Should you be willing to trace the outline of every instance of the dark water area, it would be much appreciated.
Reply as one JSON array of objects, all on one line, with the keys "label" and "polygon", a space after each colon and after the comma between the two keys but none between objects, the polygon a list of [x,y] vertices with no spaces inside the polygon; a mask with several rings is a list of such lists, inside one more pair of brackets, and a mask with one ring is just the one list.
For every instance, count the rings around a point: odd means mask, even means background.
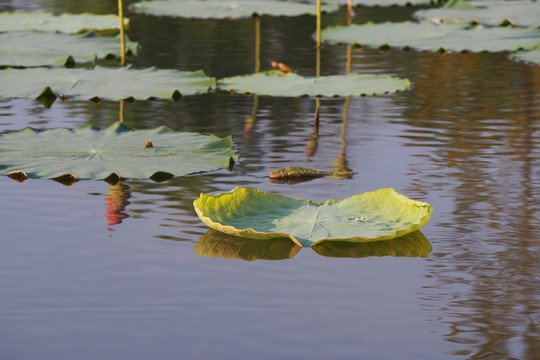
[{"label": "dark water area", "polygon": [[[167,125],[175,130],[227,136],[231,134],[239,161],[233,169],[175,178],[162,182],[129,180],[113,186],[103,181],[81,181],[69,187],[49,180],[29,180],[21,184],[0,176],[0,359],[468,359],[539,359],[540,347],[540,67],[511,61],[507,53],[456,54],[350,49],[350,72],[381,74],[411,79],[412,87],[406,91],[380,96],[320,99],[320,133],[317,139],[312,136],[316,99],[234,95],[224,92],[182,97],[180,101],[139,101],[124,104],[123,120],[135,129]],[[195,213],[192,203],[201,194],[229,191],[237,185],[322,202],[389,187],[413,199],[429,202],[435,207],[431,219],[421,230],[433,250],[425,257],[386,249],[373,253],[357,248],[354,257],[327,257],[305,247],[287,259],[247,261],[197,255],[193,250],[208,230]],[[256,67],[255,20],[198,20],[155,17],[125,12],[132,22],[127,36],[141,44],[140,55],[127,59],[133,66],[199,70],[217,78],[252,73]],[[106,127],[119,119],[119,102],[57,101],[49,110],[34,100],[0,99],[0,132],[31,126],[42,129],[88,125]],[[284,62],[303,75],[316,75],[315,16],[275,17],[260,17],[260,70],[268,70],[272,60]],[[116,1],[0,1],[0,10],[115,13]],[[320,170],[349,169],[357,174],[348,178],[327,177],[292,185],[269,182],[268,171],[287,166],[302,166]],[[415,7],[357,8],[355,23],[410,20]],[[349,48],[325,45],[321,51],[321,75],[346,73]],[[323,26],[347,23],[343,8],[338,13],[323,15]],[[110,212],[110,203],[121,203],[120,210]],[[119,66],[109,60],[102,65]]]}]

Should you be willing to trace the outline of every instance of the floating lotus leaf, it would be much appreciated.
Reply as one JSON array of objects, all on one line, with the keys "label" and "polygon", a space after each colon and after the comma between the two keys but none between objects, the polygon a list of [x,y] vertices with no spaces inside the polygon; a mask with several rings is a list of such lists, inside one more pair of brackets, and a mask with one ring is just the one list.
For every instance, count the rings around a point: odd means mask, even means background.
[{"label": "floating lotus leaf", "polygon": [[[228,18],[247,18],[254,14],[276,16],[297,16],[307,14],[316,15],[316,7],[310,4],[273,0],[171,0],[169,1],[143,1],[133,5],[135,11],[153,15],[192,18],[204,18],[202,19],[215,18],[219,19]],[[321,11],[326,12],[338,11],[338,6],[336,3],[321,6]]]},{"label": "floating lotus leaf", "polygon": [[[154,67],[140,70],[130,67],[116,68],[97,67],[93,69],[71,69],[61,68],[57,69],[37,68],[20,70],[16,69],[7,69],[0,71],[0,97],[25,98],[39,98],[50,96],[54,98],[61,95],[70,99],[96,99],[109,100],[161,98],[176,99],[182,95],[190,95],[207,92],[211,88],[215,87],[215,79],[206,77],[203,71],[192,72],[173,70],[161,70]],[[13,84],[17,84],[16,88]]]},{"label": "floating lotus leaf", "polygon": [[422,20],[439,21],[456,21],[469,22],[473,21],[487,25],[513,24],[526,27],[533,26],[540,27],[540,3],[527,0],[517,1],[474,1],[466,2],[463,0],[450,0],[444,6],[440,8],[420,10],[414,13],[414,17]]},{"label": "floating lotus leaf", "polygon": [[103,130],[88,126],[78,127],[72,130],[63,128],[44,130],[28,128],[19,131],[0,134],[0,175],[25,173],[29,178],[59,178],[68,176],[84,180],[123,178],[142,179],[153,177],[181,176],[194,173],[231,167],[237,158],[232,149],[232,141],[230,137],[222,138],[195,133],[177,132],[165,126],[148,130],[137,130],[118,122]]},{"label": "floating lotus leaf", "polygon": [[[118,16],[112,15],[78,14],[66,14],[56,15],[51,13],[29,12],[0,12],[0,32],[9,31],[9,32],[18,31],[31,31],[33,30],[43,32],[59,32],[71,34],[78,33],[83,33],[92,30],[102,33],[117,32],[120,22]],[[129,26],[129,19],[124,18],[124,27]]]},{"label": "floating lotus leaf", "polygon": [[405,235],[420,228],[429,220],[433,206],[424,202],[411,200],[392,189],[384,189],[353,196],[341,201],[332,199],[322,204],[308,200],[267,193],[257,190],[238,187],[229,192],[213,196],[202,193],[199,199],[194,201],[195,210],[202,221],[211,228],[232,235],[256,239],[270,239],[288,237],[302,246],[311,246],[323,241],[339,241],[366,242],[387,240]]},{"label": "floating lotus leaf", "polygon": [[237,93],[249,93],[262,95],[295,97],[300,96],[324,96],[328,97],[341,96],[360,96],[380,94],[407,89],[410,85],[410,80],[374,74],[358,74],[352,73],[348,74],[314,77],[306,77],[293,73],[284,73],[278,70],[271,70],[264,72],[227,78],[220,81],[218,86],[222,89]]},{"label": "floating lotus leaf", "polygon": [[[121,56],[120,37],[99,36],[94,31],[83,35],[72,35],[56,33],[22,32],[6,32],[0,34],[0,66],[29,67],[36,66],[59,65],[72,66],[76,63],[83,63],[94,62],[98,59],[114,56]],[[126,52],[136,54],[138,47],[138,43],[128,41],[126,43]]]},{"label": "floating lotus leaf", "polygon": [[530,51],[519,51],[511,55],[511,58],[517,61],[524,62],[532,64],[540,65],[540,46],[537,46],[536,48]]},{"label": "floating lotus leaf", "polygon": [[443,50],[456,52],[465,51],[475,52],[488,51],[492,52],[507,51],[514,51],[521,48],[525,49],[532,48],[540,42],[540,28],[485,27],[480,25],[457,24],[453,23],[443,23],[439,25],[427,22],[421,24],[412,22],[394,23],[388,23],[376,24],[370,23],[362,25],[340,26],[326,28],[321,33],[322,40],[330,43],[347,44],[356,44],[371,48],[385,47],[430,51],[439,51]]}]

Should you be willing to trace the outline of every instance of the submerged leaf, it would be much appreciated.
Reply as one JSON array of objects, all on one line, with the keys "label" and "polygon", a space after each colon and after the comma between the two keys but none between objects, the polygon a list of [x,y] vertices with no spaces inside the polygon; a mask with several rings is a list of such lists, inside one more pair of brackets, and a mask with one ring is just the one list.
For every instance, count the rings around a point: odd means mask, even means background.
[{"label": "submerged leaf", "polygon": [[310,178],[321,177],[331,175],[350,175],[354,174],[353,172],[337,171],[322,171],[299,167],[288,167],[286,168],[281,168],[270,172],[269,177],[272,179],[283,179]]},{"label": "submerged leaf", "polygon": [[201,220],[211,228],[232,235],[256,239],[270,239],[288,237],[302,246],[310,246],[321,241],[341,241],[364,242],[386,240],[402,236],[420,228],[429,220],[433,205],[412,200],[391,189],[384,189],[353,196],[341,201],[331,199],[322,204],[308,200],[267,193],[257,190],[238,187],[229,192],[211,196],[202,193],[199,199],[194,201],[194,207]]},{"label": "submerged leaf", "polygon": [[521,48],[526,49],[534,47],[540,40],[540,29],[532,28],[523,28],[501,27],[490,28],[479,25],[471,26],[466,24],[444,23],[439,25],[431,23],[415,23],[411,22],[395,23],[374,24],[370,23],[362,25],[340,26],[326,28],[321,33],[322,40],[332,43],[345,44],[359,44],[369,48],[391,47],[416,50],[435,51],[445,50],[458,52],[463,51],[479,52],[484,51],[496,52],[503,51],[513,51]]},{"label": "submerged leaf", "polygon": [[[165,126],[148,130],[136,130],[121,123],[116,123],[103,130],[88,126],[78,127],[72,130],[61,128],[46,130],[27,128],[19,131],[0,134],[0,175],[7,175],[14,172],[24,172],[30,178],[47,178],[72,177],[83,180],[114,178],[146,179],[156,173],[163,172],[176,176],[231,167],[237,159],[232,149],[232,141],[230,137],[222,138],[207,136],[196,133],[176,132]],[[153,147],[144,147],[145,141],[152,141]]]},{"label": "submerged leaf", "polygon": [[[59,32],[71,34],[78,33],[83,33],[92,30],[100,32],[98,33],[114,31],[115,33],[119,27],[120,22],[118,16],[114,15],[99,15],[86,13],[80,14],[68,14],[66,13],[58,15],[44,12],[0,12],[0,32],[7,31],[13,32],[16,31],[31,31],[33,30],[43,32]],[[124,17],[124,26],[129,27],[129,19]]]},{"label": "submerged leaf", "polygon": [[302,96],[324,96],[328,97],[341,96],[360,96],[380,94],[407,89],[410,85],[410,80],[373,74],[358,74],[352,73],[348,74],[314,77],[306,77],[293,73],[284,73],[278,70],[271,70],[254,74],[225,78],[219,82],[219,87],[237,93],[250,93],[262,95],[295,97]]},{"label": "submerged leaf", "polygon": [[[133,5],[135,11],[143,13],[161,16],[166,16],[192,18],[201,18],[205,19],[212,18],[220,19],[229,18],[246,18],[255,14],[259,15],[282,16],[295,16],[307,14],[316,15],[316,8],[312,5],[288,1],[268,0],[172,0],[168,1],[143,1]],[[321,5],[321,11],[326,12],[338,11],[338,4]]]},{"label": "submerged leaf", "polygon": [[[6,32],[0,34],[0,66],[25,67],[59,65],[72,66],[76,63],[86,63],[113,56],[120,56],[120,37],[99,36],[94,31],[83,35],[72,35],[56,33],[22,32]],[[136,54],[138,50],[138,44],[127,40],[126,45],[126,52],[130,54]]]},{"label": "submerged leaf", "polygon": [[446,3],[444,7],[440,8],[428,9],[416,11],[413,16],[422,20],[459,20],[463,22],[469,22],[473,21],[487,25],[499,25],[507,23],[511,23],[520,26],[540,26],[540,3],[527,0],[509,1],[477,1],[451,0]]},{"label": "submerged leaf", "polygon": [[[89,100],[97,97],[101,100],[116,100],[129,99],[142,100],[150,98],[177,99],[182,95],[190,95],[207,92],[214,87],[216,83],[214,78],[206,77],[203,71],[192,72],[173,70],[162,70],[155,68],[151,68],[140,70],[130,67],[120,68],[107,68],[99,66],[93,69],[69,69],[61,68],[57,69],[37,68],[21,70],[13,69],[0,70],[0,97],[25,98],[35,99],[49,86],[48,96],[62,94],[69,99],[80,99]],[[10,85],[17,84],[17,88]]]}]

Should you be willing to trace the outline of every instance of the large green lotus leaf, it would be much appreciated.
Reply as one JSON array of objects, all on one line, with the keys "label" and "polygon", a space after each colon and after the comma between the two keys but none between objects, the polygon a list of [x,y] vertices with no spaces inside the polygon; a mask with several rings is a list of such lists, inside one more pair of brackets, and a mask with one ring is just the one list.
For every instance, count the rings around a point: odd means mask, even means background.
[{"label": "large green lotus leaf", "polygon": [[445,23],[438,25],[430,22],[418,23],[409,22],[395,23],[388,23],[376,24],[370,23],[362,25],[340,26],[326,28],[321,33],[322,39],[330,43],[347,44],[358,44],[370,48],[384,47],[388,46],[397,48],[430,51],[438,51],[443,50],[460,52],[465,51],[477,52],[488,51],[493,52],[517,50],[521,48],[526,49],[534,47],[540,40],[540,28],[485,27],[480,25],[473,26],[465,24]]},{"label": "large green lotus leaf", "polygon": [[540,65],[540,45],[534,49],[530,51],[519,51],[511,55],[511,58],[517,61],[524,62],[532,64]]},{"label": "large green lotus leaf", "polygon": [[226,234],[210,228],[197,242],[194,248],[194,252],[199,255],[209,257],[217,257],[231,259],[239,259],[248,261],[261,260],[282,260],[294,257],[302,247],[289,238],[257,240]]},{"label": "large green lotus leaf", "polygon": [[295,97],[300,96],[324,96],[328,97],[341,96],[356,96],[382,94],[407,89],[410,85],[410,80],[374,74],[357,74],[353,73],[347,74],[316,77],[306,77],[293,73],[286,73],[276,70],[271,70],[264,72],[227,78],[219,81],[219,87],[236,93],[249,93],[262,95]]},{"label": "large green lotus leaf", "polygon": [[114,175],[119,178],[144,179],[151,177],[157,173],[178,176],[230,167],[237,158],[232,149],[231,137],[221,138],[194,133],[178,132],[164,126],[148,130],[137,130],[118,122],[103,130],[88,125],[71,129],[60,128],[45,130],[26,128],[19,131],[0,134],[0,175],[7,175],[13,172],[24,172],[30,178],[57,178],[69,174],[82,180],[104,179]]},{"label": "large green lotus leaf", "polygon": [[131,67],[119,68],[107,68],[99,66],[93,69],[74,69],[60,68],[56,69],[38,68],[20,70],[16,69],[6,69],[0,71],[0,97],[25,98],[37,98],[44,89],[59,97],[61,93],[71,99],[91,99],[98,97],[103,100],[109,100],[161,98],[176,99],[181,95],[190,95],[208,92],[210,88],[214,88],[216,83],[215,79],[207,77],[203,71],[190,72],[186,71],[156,69],[158,68],[136,69]]},{"label": "large green lotus leaf", "polygon": [[540,26],[540,3],[527,0],[515,1],[474,1],[466,2],[463,0],[450,0],[444,6],[440,8],[420,10],[414,13],[413,17],[423,20],[444,21],[444,20],[468,22],[474,21],[480,23],[488,25],[497,25],[504,24],[509,22],[519,26]]},{"label": "large green lotus leaf", "polygon": [[[133,5],[135,11],[154,15],[191,18],[216,18],[220,19],[227,18],[244,18],[252,16],[254,14],[276,16],[297,16],[307,14],[316,15],[316,7],[310,4],[273,0],[171,0],[169,1],[143,1]],[[339,10],[336,3],[321,6],[322,12],[331,12]]]},{"label": "large green lotus leaf", "polygon": [[403,236],[385,241],[379,241],[362,243],[358,243],[343,241],[321,241],[312,246],[313,250],[322,256],[344,258],[359,258],[373,256],[417,257],[427,257],[432,249],[431,244],[419,229]]},{"label": "large green lotus leaf", "polygon": [[263,192],[259,190],[238,187],[229,192],[213,196],[202,193],[199,199],[194,201],[195,210],[202,221],[211,228],[232,235],[256,239],[268,239],[288,237],[302,246],[310,246],[322,241],[341,241],[364,242],[387,240],[405,235],[420,228],[429,220],[433,206],[424,202],[411,200],[392,189],[384,189],[353,196],[341,201],[332,199],[322,204],[309,200],[289,197]]},{"label": "large green lotus leaf", "polygon": [[[62,65],[72,66],[76,63],[83,63],[94,62],[99,58],[104,58],[112,56],[120,56],[121,50],[119,37],[98,36],[94,31],[83,35],[74,35],[55,33],[23,32],[5,32],[0,34],[0,66],[29,67],[35,66]],[[127,40],[126,45],[126,53],[137,53],[138,43]]]},{"label": "large green lotus leaf", "polygon": [[[43,32],[59,32],[72,34],[75,33],[83,33],[92,30],[108,32],[110,30],[117,31],[120,23],[118,16],[112,15],[78,14],[66,14],[56,15],[51,13],[29,12],[0,12],[0,32],[9,31],[31,31],[33,30]],[[130,19],[124,18],[124,26],[127,27]]]}]

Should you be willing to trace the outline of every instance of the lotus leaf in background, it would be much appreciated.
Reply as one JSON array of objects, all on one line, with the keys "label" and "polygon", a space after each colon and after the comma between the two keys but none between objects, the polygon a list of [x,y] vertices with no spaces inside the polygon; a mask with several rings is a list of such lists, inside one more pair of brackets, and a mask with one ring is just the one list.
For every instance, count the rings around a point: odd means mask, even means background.
[{"label": "lotus leaf in background", "polygon": [[197,242],[194,248],[194,252],[200,256],[225,258],[230,259],[239,259],[248,261],[261,260],[284,260],[294,257],[302,247],[287,237],[283,238],[260,240],[255,240],[223,233],[210,228]]},{"label": "lotus leaf in background", "polygon": [[446,21],[476,22],[482,24],[494,26],[504,24],[511,24],[526,27],[534,26],[536,27],[540,26],[540,3],[528,0],[510,1],[474,1],[466,2],[463,0],[450,0],[441,8],[418,10],[412,15],[417,19],[437,22]]},{"label": "lotus leaf in background", "polygon": [[[0,12],[0,32],[9,31],[9,32],[20,31],[60,32],[69,34],[84,33],[93,30],[101,33],[117,33],[119,26],[119,18],[115,15],[98,15],[85,13],[83,14],[64,14],[56,15],[51,13],[31,12]],[[124,26],[129,27],[129,19],[124,18]]]},{"label": "lotus leaf in background", "polygon": [[[23,67],[49,66],[56,65],[73,66],[77,63],[90,63],[102,58],[119,57],[121,53],[120,46],[120,37],[101,36],[94,32],[89,32],[83,35],[72,35],[56,33],[22,32],[5,32],[0,34],[0,66]],[[126,50],[127,54],[135,54],[138,50],[138,43],[126,41]]]},{"label": "lotus leaf in background", "polygon": [[405,235],[420,228],[429,220],[433,208],[430,204],[409,199],[392,189],[384,189],[353,196],[340,201],[332,199],[322,204],[309,200],[268,193],[259,190],[237,187],[230,192],[213,195],[201,194],[200,198],[194,201],[195,210],[202,221],[211,228],[232,235],[256,239],[271,239],[288,237],[298,245],[309,246],[325,241],[371,242],[391,239]]},{"label": "lotus leaf in background", "polygon": [[420,23],[409,22],[395,23],[388,22],[379,24],[368,23],[363,25],[340,26],[328,27],[321,32],[322,40],[331,43],[353,45],[359,45],[369,48],[386,48],[390,47],[408,50],[433,51],[450,51],[459,52],[463,51],[476,52],[486,51],[490,52],[513,51],[534,48],[540,41],[540,29],[534,28],[492,27],[485,27],[481,25],[474,25],[450,23],[435,24],[428,22]]},{"label": "lotus leaf in background", "polygon": [[[172,99],[176,100],[182,95],[192,95],[206,92],[215,87],[216,82],[214,78],[208,78],[202,70],[193,72],[152,68],[138,70],[132,67],[118,68],[107,68],[99,66],[93,69],[72,69],[60,68],[56,69],[36,68],[20,70],[16,69],[7,69],[0,71],[0,97],[23,98],[50,98],[54,99],[59,96],[70,99],[97,100],[120,100],[127,99],[142,100],[151,98]],[[11,84],[17,84],[16,88]]]},{"label": "lotus leaf in background", "polygon": [[[353,0],[353,6],[364,6],[368,7],[375,6],[383,7],[394,6],[403,6],[416,5],[414,6],[423,5],[429,5],[433,3],[433,0]],[[328,3],[336,3],[340,5],[347,5],[349,0],[329,0],[323,2]],[[316,3],[318,0],[307,0],[307,2],[312,3]]]},{"label": "lotus leaf in background", "polygon": [[164,126],[147,130],[137,130],[118,122],[103,130],[88,125],[71,129],[60,128],[45,130],[26,128],[19,131],[0,134],[0,175],[18,174],[23,173],[30,178],[40,179],[70,177],[81,180],[114,179],[128,178],[133,179],[145,179],[155,177],[179,176],[224,168],[231,168],[237,158],[232,149],[231,137],[220,138],[196,133],[178,132]]},{"label": "lotus leaf in background", "polygon": [[[316,15],[316,7],[310,4],[292,2],[275,0],[172,0],[168,1],[143,1],[132,6],[136,12],[160,16],[181,17],[185,18],[218,19],[226,19],[224,18],[237,19],[246,18],[255,14],[259,15],[280,16],[296,16],[308,14],[312,15]],[[321,6],[321,12],[333,12],[338,10],[339,6],[335,3]]]},{"label": "lotus leaf in background", "polygon": [[278,70],[270,70],[264,72],[221,79],[218,85],[222,89],[237,93],[249,93],[261,95],[294,97],[305,96],[343,97],[350,96],[360,96],[382,94],[407,89],[410,85],[410,80],[374,74],[360,74],[352,73],[348,74],[314,77],[306,77],[293,73],[284,73]]},{"label": "lotus leaf in background", "polygon": [[511,55],[512,59],[517,61],[532,64],[540,65],[540,45],[535,48],[535,49],[528,51],[519,51]]}]

